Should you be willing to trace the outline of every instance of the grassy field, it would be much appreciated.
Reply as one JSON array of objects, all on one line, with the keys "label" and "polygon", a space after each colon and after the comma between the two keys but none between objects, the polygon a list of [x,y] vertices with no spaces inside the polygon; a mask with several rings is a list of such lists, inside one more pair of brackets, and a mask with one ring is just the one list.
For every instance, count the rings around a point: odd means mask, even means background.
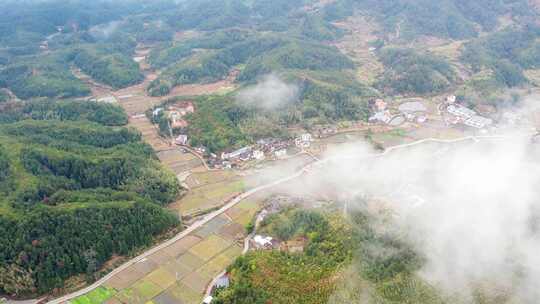
[{"label": "grassy field", "polygon": [[106,301],[112,297],[117,293],[114,289],[110,288],[102,287],[100,287],[87,294],[77,298],[71,301],[71,304],[100,304]]},{"label": "grassy field", "polygon": [[185,197],[178,203],[175,209],[179,210],[181,214],[186,215],[192,214],[196,212],[205,210],[222,205],[224,203],[233,196],[244,191],[245,187],[243,180],[234,179],[232,180],[226,180],[222,182],[209,184],[195,188]]}]

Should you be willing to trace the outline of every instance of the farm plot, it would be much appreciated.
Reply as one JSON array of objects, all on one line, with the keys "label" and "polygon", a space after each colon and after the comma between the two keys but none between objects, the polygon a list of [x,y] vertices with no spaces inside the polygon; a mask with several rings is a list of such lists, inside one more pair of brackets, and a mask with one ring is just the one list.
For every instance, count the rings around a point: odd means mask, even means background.
[{"label": "farm plot", "polygon": [[162,163],[173,171],[177,175],[194,169],[198,167],[203,166],[201,160],[195,156],[189,153],[184,153],[178,148],[172,148],[158,153],[158,157]]},{"label": "farm plot", "polygon": [[72,304],[99,304],[103,303],[112,297],[117,293],[114,289],[105,287],[100,287],[87,294],[77,298],[71,301]]},{"label": "farm plot", "polygon": [[192,189],[181,201],[171,206],[173,208],[178,210],[183,215],[190,215],[223,205],[226,202],[235,196],[244,191],[245,187],[243,180],[229,180],[220,183],[210,184]]},{"label": "farm plot", "polygon": [[231,244],[231,242],[219,237],[216,235],[210,235],[208,238],[194,246],[189,250],[189,252],[205,261],[209,260],[216,255],[221,252],[228,248]]},{"label": "farm plot", "polygon": [[139,116],[130,118],[129,122],[129,126],[130,126],[138,130],[141,134],[145,142],[151,145],[154,150],[158,152],[164,150],[170,149],[170,144],[166,142],[163,138],[161,138],[156,128],[149,120],[146,116]]}]

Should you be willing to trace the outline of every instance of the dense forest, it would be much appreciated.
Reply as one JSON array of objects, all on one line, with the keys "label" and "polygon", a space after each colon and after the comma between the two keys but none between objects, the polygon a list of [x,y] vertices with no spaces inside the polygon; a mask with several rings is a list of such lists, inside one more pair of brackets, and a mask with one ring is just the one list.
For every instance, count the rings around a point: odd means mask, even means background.
[{"label": "dense forest", "polygon": [[463,61],[469,64],[473,70],[478,71],[482,69],[489,69],[493,71],[497,81],[506,86],[511,87],[519,85],[526,81],[523,71],[525,69],[535,69],[540,67],[540,43],[537,38],[540,38],[540,26],[529,25],[526,29],[509,29],[495,33],[471,42],[466,45],[462,55]]},{"label": "dense forest", "polygon": [[55,97],[68,98],[85,96],[90,94],[90,89],[81,81],[74,76],[69,70],[69,63],[61,56],[50,55],[48,56],[30,59],[26,58],[24,61],[11,64],[0,71],[0,87],[9,88],[18,98],[25,99],[39,97]]},{"label": "dense forest", "polygon": [[41,101],[18,104],[0,114],[0,191],[2,195],[0,202],[0,273],[0,291],[8,294],[29,295],[46,292],[63,286],[65,280],[74,275],[85,274],[88,280],[93,280],[96,272],[113,254],[126,255],[152,242],[152,238],[178,225],[178,219],[160,207],[176,199],[180,192],[180,187],[174,175],[165,170],[158,162],[151,148],[142,142],[139,132],[123,127],[127,121],[125,113],[117,106],[87,102],[63,101]]},{"label": "dense forest", "polygon": [[387,48],[380,51],[380,59],[386,69],[384,74],[378,85],[383,89],[391,90],[399,94],[406,93],[425,94],[442,92],[453,84],[457,76],[452,66],[443,58],[428,54],[419,53],[411,49],[403,49]]},{"label": "dense forest", "polygon": [[398,38],[404,41],[422,35],[435,36],[444,38],[459,39],[473,38],[478,36],[482,30],[486,32],[496,29],[499,23],[498,17],[510,14],[516,18],[524,20],[534,20],[535,12],[531,11],[527,0],[504,1],[484,0],[473,1],[459,0],[443,0],[434,2],[429,0],[338,0],[324,9],[324,16],[330,20],[340,19],[350,15],[354,8],[366,11],[377,18],[384,28],[384,34],[387,38],[392,37]]},{"label": "dense forest", "polygon": [[142,81],[144,77],[140,71],[139,65],[129,57],[121,53],[107,53],[107,50],[98,51],[89,49],[89,48],[76,50],[73,55],[73,63],[84,72],[92,77],[93,79],[117,89],[127,87],[138,83]]}]

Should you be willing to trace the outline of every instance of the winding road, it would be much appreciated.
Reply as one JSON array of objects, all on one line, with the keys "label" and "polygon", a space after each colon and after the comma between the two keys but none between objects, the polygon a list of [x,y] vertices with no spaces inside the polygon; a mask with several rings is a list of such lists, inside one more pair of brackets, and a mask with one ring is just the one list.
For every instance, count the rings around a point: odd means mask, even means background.
[{"label": "winding road", "polygon": [[[255,188],[241,194],[230,201],[220,209],[207,215],[202,219],[196,222],[173,238],[149,250],[125,263],[94,283],[80,290],[50,301],[46,303],[53,304],[57,304],[64,303],[90,292],[99,287],[114,276],[127,268],[137,263],[142,261],[151,255],[184,238],[191,233],[225,212],[233,207],[243,200],[256,193],[276,186],[299,177],[306,173],[310,172],[312,167],[321,165],[333,160],[351,159],[354,157],[340,157],[338,158],[329,158],[315,161],[305,166],[294,174],[279,179],[275,181]],[[410,147],[430,142],[441,143],[455,143],[467,141],[475,141],[491,139],[505,139],[509,136],[497,135],[488,135],[484,136],[468,136],[455,139],[445,139],[429,138],[416,141],[411,143],[398,145],[389,147],[382,153],[373,154],[374,157],[385,155],[393,151]],[[513,138],[521,136],[531,136],[532,134],[526,134],[512,135]]]}]

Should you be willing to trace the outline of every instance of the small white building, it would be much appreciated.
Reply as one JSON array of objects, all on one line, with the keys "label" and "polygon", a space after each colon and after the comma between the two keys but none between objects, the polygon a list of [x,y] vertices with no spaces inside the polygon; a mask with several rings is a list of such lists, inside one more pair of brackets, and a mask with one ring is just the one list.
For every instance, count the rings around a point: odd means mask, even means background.
[{"label": "small white building", "polygon": [[468,126],[474,127],[480,129],[484,128],[493,124],[493,122],[491,119],[476,115],[464,121],[464,124]]},{"label": "small white building", "polygon": [[273,238],[268,236],[264,237],[260,235],[255,235],[253,239],[253,241],[256,247],[259,249],[272,247],[272,244]]},{"label": "small white building", "polygon": [[160,107],[160,108],[153,109],[155,110],[152,112],[152,113],[154,117],[158,116],[163,110],[164,109]]},{"label": "small white building", "polygon": [[390,122],[392,118],[392,117],[389,111],[387,110],[385,111],[376,112],[373,116],[372,115],[369,119],[370,122],[381,122],[386,124]]},{"label": "small white building", "polygon": [[456,102],[457,98],[455,95],[450,95],[446,97],[446,102],[449,104],[454,104]]},{"label": "small white building", "polygon": [[287,150],[285,149],[282,149],[275,151],[274,154],[276,158],[282,158],[287,156]]},{"label": "small white building", "polygon": [[213,297],[211,296],[207,296],[205,299],[204,297],[203,304],[211,304],[213,300]]},{"label": "small white building", "polygon": [[188,136],[183,134],[179,135],[175,140],[175,143],[179,145],[187,145],[188,141]]},{"label": "small white building", "polygon": [[265,155],[263,151],[259,150],[255,150],[254,152],[253,150],[253,158],[257,160],[263,160],[265,159]]},{"label": "small white building", "polygon": [[233,159],[238,158],[244,154],[251,153],[252,149],[252,147],[250,146],[248,146],[229,153],[222,153],[221,159]]},{"label": "small white building", "polygon": [[311,134],[309,133],[305,133],[303,134],[302,134],[300,138],[301,138],[302,141],[307,142],[312,142],[313,140],[313,138]]}]

